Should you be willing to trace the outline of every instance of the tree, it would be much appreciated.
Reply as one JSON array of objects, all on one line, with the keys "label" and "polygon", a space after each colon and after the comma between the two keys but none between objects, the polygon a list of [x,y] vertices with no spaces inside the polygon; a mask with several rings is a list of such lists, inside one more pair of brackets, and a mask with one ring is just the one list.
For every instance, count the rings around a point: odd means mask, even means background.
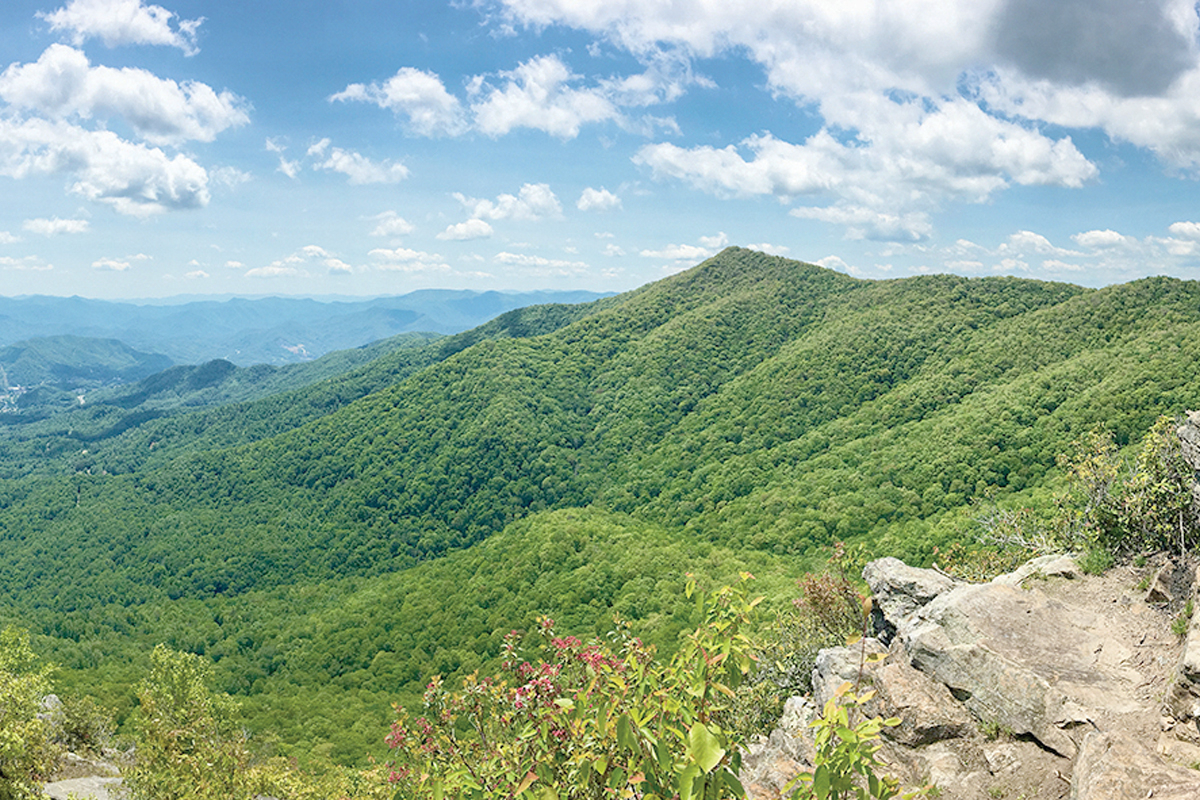
[{"label": "tree", "polygon": [[236,800],[253,796],[246,737],[233,723],[238,705],[226,695],[213,693],[207,688],[212,676],[212,664],[199,656],[175,651],[160,644],[151,654],[151,672],[139,688],[140,709],[136,727],[138,738],[135,766],[125,775],[134,797],[140,800]]},{"label": "tree", "polygon": [[0,632],[0,800],[30,800],[41,797],[40,785],[53,769],[56,755],[48,737],[48,726],[38,715],[43,697],[50,693],[49,674],[52,667],[39,664],[30,646],[28,632],[9,627]]}]

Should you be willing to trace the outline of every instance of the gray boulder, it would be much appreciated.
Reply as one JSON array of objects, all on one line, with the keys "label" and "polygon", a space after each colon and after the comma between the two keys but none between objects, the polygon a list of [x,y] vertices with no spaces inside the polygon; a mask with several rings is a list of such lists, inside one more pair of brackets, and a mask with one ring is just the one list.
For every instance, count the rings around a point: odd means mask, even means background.
[{"label": "gray boulder", "polygon": [[1083,738],[1072,774],[1070,799],[1075,800],[1143,800],[1150,797],[1156,800],[1192,800],[1200,796],[1200,773],[1184,767],[1166,762],[1145,745],[1122,733],[1092,731]]}]

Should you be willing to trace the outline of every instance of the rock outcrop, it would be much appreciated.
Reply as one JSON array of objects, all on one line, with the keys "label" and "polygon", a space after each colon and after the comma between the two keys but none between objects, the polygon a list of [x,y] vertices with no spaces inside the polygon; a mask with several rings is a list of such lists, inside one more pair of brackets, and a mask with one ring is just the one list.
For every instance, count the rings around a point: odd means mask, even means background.
[{"label": "rock outcrop", "polygon": [[[944,797],[966,800],[994,798],[1098,798],[1200,797],[1200,773],[1185,766],[1200,760],[1200,613],[1184,647],[1169,626],[1184,599],[1163,579],[1153,602],[1147,602],[1145,585],[1161,573],[1160,564],[1114,570],[1103,576],[1083,576],[1071,558],[1045,557],[983,585],[959,582],[937,571],[916,569],[890,558],[870,563],[863,574],[874,595],[878,638],[821,652],[813,675],[814,695],[804,706],[810,719],[843,680],[876,690],[866,713],[901,718],[901,725],[885,729],[881,756],[908,785],[937,784]],[[797,772],[812,751],[801,716],[793,713],[789,730],[778,729],[746,762],[750,767],[770,763],[784,767],[771,747],[788,742],[788,758]],[[774,797],[787,778],[750,781],[754,797]],[[866,654],[887,652],[885,660],[870,664]]]}]

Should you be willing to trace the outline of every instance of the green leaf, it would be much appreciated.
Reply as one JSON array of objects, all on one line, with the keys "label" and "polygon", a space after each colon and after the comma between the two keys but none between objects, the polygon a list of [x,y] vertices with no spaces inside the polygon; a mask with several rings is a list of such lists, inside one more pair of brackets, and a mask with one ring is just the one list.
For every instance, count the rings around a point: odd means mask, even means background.
[{"label": "green leaf", "polygon": [[813,776],[813,794],[820,800],[827,800],[830,794],[830,786],[831,778],[829,768],[823,764],[816,767]]},{"label": "green leaf", "polygon": [[617,721],[617,736],[618,744],[625,749],[631,752],[636,752],[638,748],[638,741],[628,715],[621,715]]},{"label": "green leaf", "polygon": [[689,731],[687,753],[705,773],[711,772],[720,762],[727,751],[721,746],[721,740],[716,736],[701,722],[696,722]]},{"label": "green leaf", "polygon": [[698,766],[694,764],[684,769],[679,775],[677,779],[677,787],[679,795],[679,800],[692,800],[693,794],[693,788],[696,777],[700,774],[700,770]]}]

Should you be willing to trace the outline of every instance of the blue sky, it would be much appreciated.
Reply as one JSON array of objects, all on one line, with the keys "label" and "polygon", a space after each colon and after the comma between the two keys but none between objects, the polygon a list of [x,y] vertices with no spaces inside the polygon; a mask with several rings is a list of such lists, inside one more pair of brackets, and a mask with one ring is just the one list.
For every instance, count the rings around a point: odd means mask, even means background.
[{"label": "blue sky", "polygon": [[1155,274],[1200,278],[1200,20],[1194,3],[1115,0],[570,0],[484,0],[449,3],[366,0],[229,3],[126,0],[8,0],[0,6],[0,293],[142,298],[187,294],[380,295],[425,288],[626,290],[691,266],[728,244],[754,247],[874,279],[940,271],[974,275],[1010,274],[1098,286]]}]

